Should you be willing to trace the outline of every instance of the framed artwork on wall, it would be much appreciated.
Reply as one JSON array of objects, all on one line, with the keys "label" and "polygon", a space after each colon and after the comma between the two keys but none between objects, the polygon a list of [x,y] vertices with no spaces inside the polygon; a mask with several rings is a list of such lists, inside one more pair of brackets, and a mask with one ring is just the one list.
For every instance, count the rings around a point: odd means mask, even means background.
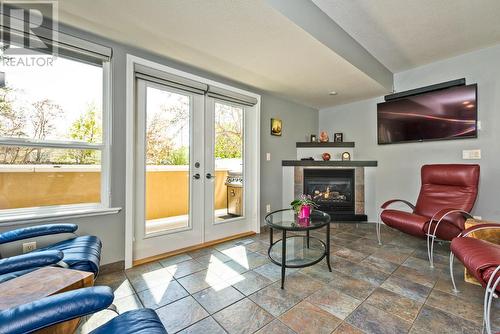
[{"label": "framed artwork on wall", "polygon": [[282,134],[282,121],[279,119],[271,118],[271,135],[276,136],[281,136]]}]

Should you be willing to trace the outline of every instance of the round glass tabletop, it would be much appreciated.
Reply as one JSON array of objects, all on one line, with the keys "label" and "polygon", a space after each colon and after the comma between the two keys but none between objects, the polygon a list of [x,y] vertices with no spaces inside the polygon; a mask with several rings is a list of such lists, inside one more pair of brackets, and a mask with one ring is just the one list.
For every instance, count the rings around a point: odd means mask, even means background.
[{"label": "round glass tabletop", "polygon": [[326,225],[330,222],[331,218],[327,213],[317,210],[312,210],[310,218],[306,219],[299,219],[297,215],[293,209],[284,209],[273,212],[269,214],[265,217],[265,222],[269,227],[281,230],[302,231],[317,229]]}]

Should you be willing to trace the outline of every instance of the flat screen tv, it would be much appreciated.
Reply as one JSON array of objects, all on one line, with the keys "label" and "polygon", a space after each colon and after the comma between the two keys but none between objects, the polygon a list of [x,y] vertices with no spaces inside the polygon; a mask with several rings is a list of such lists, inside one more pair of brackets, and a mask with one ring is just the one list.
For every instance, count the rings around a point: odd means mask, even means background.
[{"label": "flat screen tv", "polygon": [[477,138],[477,84],[452,87],[401,98],[377,104],[378,143],[383,144],[454,139]]}]

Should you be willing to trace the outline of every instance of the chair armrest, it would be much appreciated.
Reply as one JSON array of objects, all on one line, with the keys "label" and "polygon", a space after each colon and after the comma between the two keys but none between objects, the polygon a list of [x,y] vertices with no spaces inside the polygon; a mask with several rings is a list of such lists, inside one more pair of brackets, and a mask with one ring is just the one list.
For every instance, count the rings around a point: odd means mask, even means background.
[{"label": "chair armrest", "polygon": [[23,228],[5,232],[0,234],[0,244],[3,244],[20,240],[22,240],[40,236],[44,236],[65,233],[74,233],[79,227],[75,224],[47,224],[45,225],[41,225]]},{"label": "chair armrest", "polygon": [[468,212],[460,209],[450,208],[446,208],[441,210],[440,210],[434,214],[431,220],[432,222],[432,220],[436,221],[441,220],[450,214],[457,213],[458,213],[464,216],[464,218],[468,219],[472,219],[474,217]]},{"label": "chair armrest", "polygon": [[[445,209],[440,210],[434,214],[430,220],[430,224],[428,225],[428,229],[427,236],[435,238],[439,226],[446,216],[450,215],[451,214],[460,214],[466,218],[466,219],[470,219],[474,217],[468,212],[460,209],[447,208]],[[451,223],[461,230],[463,228],[453,223]],[[431,230],[434,226],[434,231],[431,235]],[[434,225],[431,223],[436,222]]]},{"label": "chair armrest", "polygon": [[5,310],[0,312],[0,333],[18,334],[25,333],[30,333],[47,327],[52,325],[97,312],[107,308],[113,302],[113,294],[111,288],[104,286],[84,288],[54,295],[29,303]]},{"label": "chair armrest", "polygon": [[482,224],[479,224],[468,228],[463,231],[462,232],[458,237],[466,237],[471,233],[479,230],[492,229],[500,229],[500,223],[486,223]]},{"label": "chair armrest", "polygon": [[43,251],[24,254],[10,257],[4,259],[0,259],[0,275],[13,272],[47,266],[51,265],[56,264],[62,260],[64,255],[61,251],[53,250],[46,250],[48,251]]},{"label": "chair armrest", "polygon": [[391,204],[399,202],[403,203],[410,207],[413,210],[415,210],[415,206],[411,203],[405,200],[398,199],[395,199],[387,201],[381,205],[381,209],[385,209],[389,207]]},{"label": "chair armrest", "polygon": [[464,218],[469,219],[473,218],[473,217],[469,212],[459,209],[449,208],[444,209],[440,210],[433,215],[430,221],[441,221],[447,216],[451,214],[461,214]]}]

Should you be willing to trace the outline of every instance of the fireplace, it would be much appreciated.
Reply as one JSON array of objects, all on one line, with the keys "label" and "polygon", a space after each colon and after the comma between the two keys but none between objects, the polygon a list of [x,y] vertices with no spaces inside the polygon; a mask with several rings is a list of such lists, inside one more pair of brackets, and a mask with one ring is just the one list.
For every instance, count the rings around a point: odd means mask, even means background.
[{"label": "fireplace", "polygon": [[354,169],[304,169],[304,184],[303,188],[305,194],[310,195],[315,203],[319,205],[318,209],[329,213],[350,214],[355,214],[355,178]]},{"label": "fireplace", "polygon": [[299,166],[294,166],[292,171],[293,179],[293,190],[289,188],[288,183],[284,183],[284,195],[288,192],[293,194],[293,198],[289,198],[284,198],[284,206],[288,205],[292,199],[297,198],[303,194],[311,195],[312,198],[316,197],[315,202],[319,205],[318,209],[330,214],[332,221],[353,222],[367,221],[367,217],[364,206],[365,196],[364,176],[365,172],[363,167],[355,166],[351,167]]}]

